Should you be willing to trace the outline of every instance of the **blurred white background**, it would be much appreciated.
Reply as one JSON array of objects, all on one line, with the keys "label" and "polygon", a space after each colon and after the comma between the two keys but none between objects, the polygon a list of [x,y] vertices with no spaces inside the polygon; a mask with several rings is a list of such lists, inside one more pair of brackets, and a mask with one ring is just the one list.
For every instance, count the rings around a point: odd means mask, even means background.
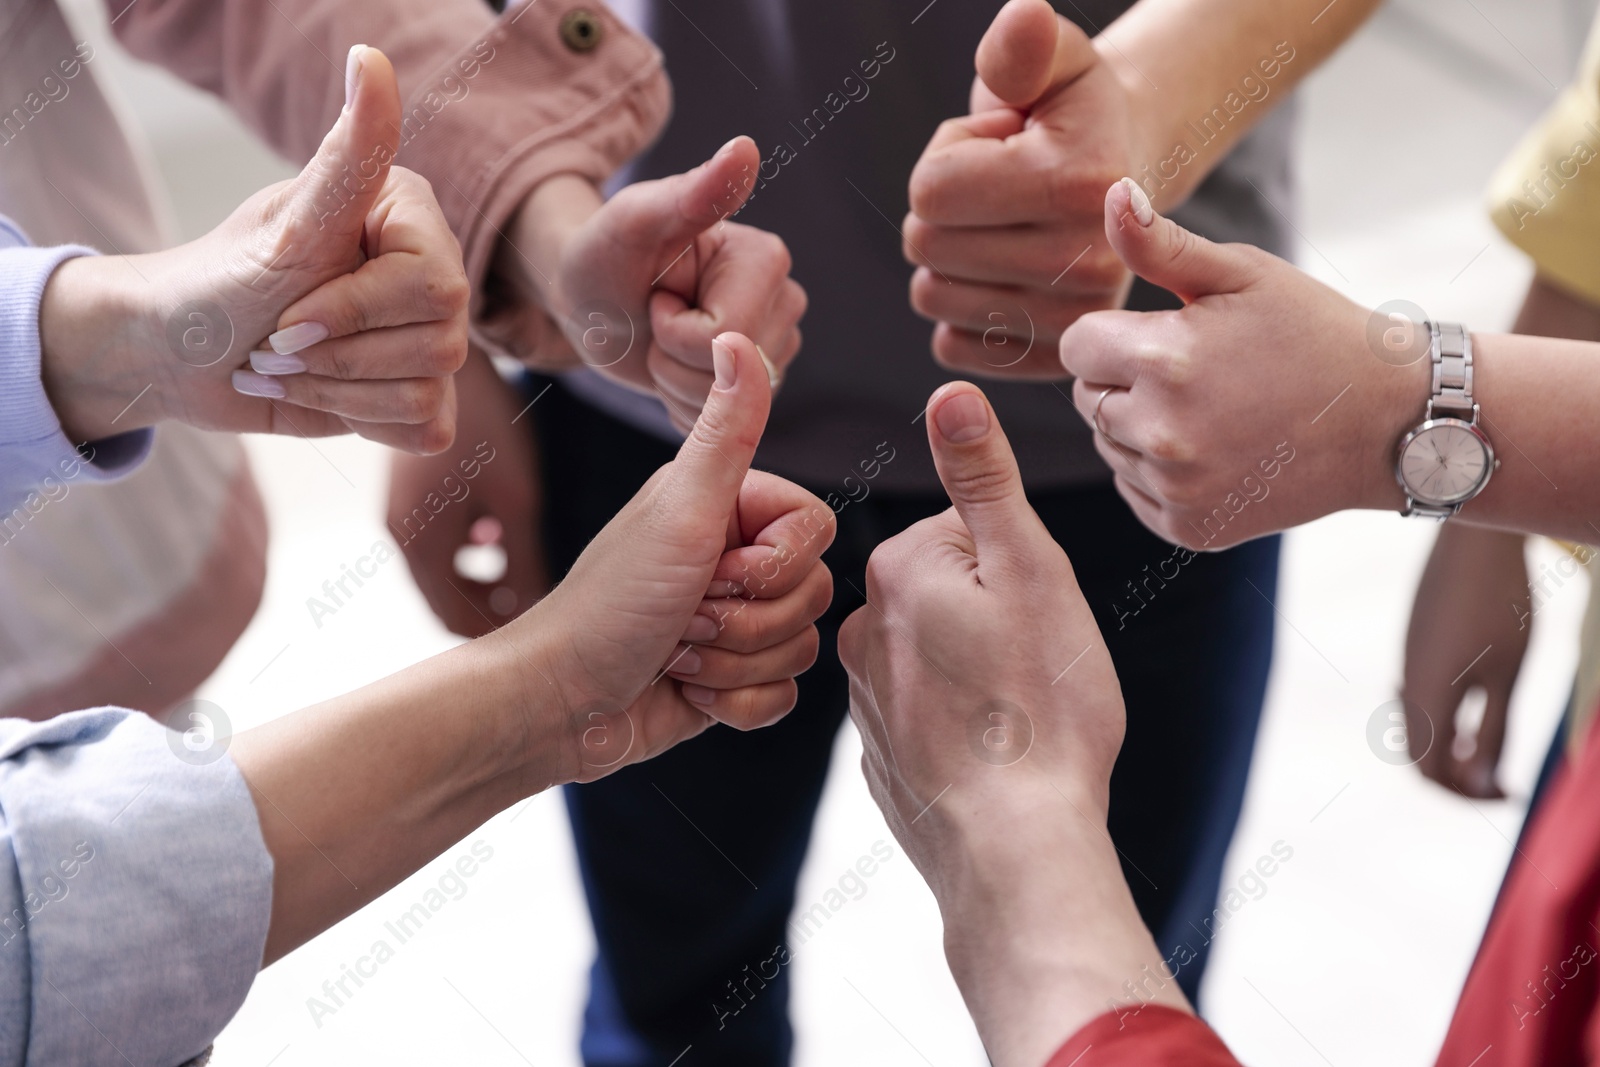
[{"label": "blurred white background", "polygon": [[[1227,869],[1234,881],[1280,838],[1294,857],[1224,929],[1205,989],[1204,1011],[1245,1061],[1282,1065],[1418,1065],[1431,1062],[1524,814],[1524,801],[1569,686],[1585,582],[1570,580],[1542,611],[1514,704],[1504,777],[1513,800],[1470,804],[1374,757],[1365,739],[1369,716],[1395,694],[1407,609],[1433,530],[1385,514],[1339,515],[1289,535],[1281,593],[1277,659],[1246,810]],[[1300,264],[1367,305],[1408,298],[1436,316],[1491,329],[1509,325],[1529,271],[1485,221],[1481,192],[1488,174],[1571,74],[1594,0],[1411,0],[1390,6],[1302,90]],[[503,814],[383,899],[265,972],[217,1047],[217,1063],[240,1067],[367,1063],[572,1064],[591,942],[559,796],[550,793]],[[396,561],[317,629],[304,602],[379,538],[387,460],[362,441],[250,440],[272,517],[271,571],[265,601],[249,631],[203,692],[242,728],[385,675],[451,644]],[[943,964],[936,910],[914,870],[896,847],[894,859],[796,957],[798,1060],[803,1067],[852,1063],[960,1066],[986,1062]],[[154,144],[186,237],[203,232],[258,186],[291,173],[212,101],[107,49],[103,69],[125,92]],[[858,742],[845,730],[799,897],[812,902],[887,831],[857,773]],[[464,889],[335,1011],[315,1019],[307,1004],[354,962],[473,845],[493,851]],[[1533,572],[1557,558],[1553,545],[1531,547]]]}]

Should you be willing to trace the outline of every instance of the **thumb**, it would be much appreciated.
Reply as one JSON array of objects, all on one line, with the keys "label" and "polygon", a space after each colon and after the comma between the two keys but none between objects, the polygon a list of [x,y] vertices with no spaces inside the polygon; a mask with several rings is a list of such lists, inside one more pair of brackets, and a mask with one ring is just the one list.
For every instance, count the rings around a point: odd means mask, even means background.
[{"label": "thumb", "polygon": [[714,522],[719,530],[725,528],[736,505],[767,420],[771,402],[771,389],[764,363],[754,343],[740,333],[722,333],[711,342],[715,381],[703,408],[673,462],[665,470],[665,485],[675,506],[681,506],[688,521]]},{"label": "thumb", "polygon": [[678,256],[683,246],[708,228],[738,212],[753,193],[760,160],[758,148],[748,136],[738,136],[726,143],[711,159],[689,171],[658,180],[633,184],[615,199],[627,212],[625,232],[641,245],[666,245],[668,256]]},{"label": "thumb", "polygon": [[927,405],[929,443],[940,479],[956,510],[973,539],[980,562],[988,555],[1025,559],[1030,542],[1041,526],[1026,498],[1018,466],[1007,439],[982,391],[968,382],[952,382],[936,391]]},{"label": "thumb", "polygon": [[1243,291],[1256,281],[1258,272],[1255,250],[1241,245],[1219,245],[1197,235],[1156,212],[1144,190],[1128,177],[1110,186],[1105,201],[1105,229],[1110,244],[1124,264],[1138,276],[1179,296],[1186,304],[1205,296]]},{"label": "thumb", "polygon": [[[996,16],[978,45],[976,57],[977,75],[988,91],[1005,104],[1019,108],[1030,108],[1057,89],[1075,80],[1098,61],[1090,39],[1074,24],[1059,15],[1046,0],[1009,0]],[[975,86],[974,99],[980,99]]]},{"label": "thumb", "polygon": [[345,77],[345,108],[295,183],[296,208],[310,217],[318,231],[341,235],[359,235],[364,229],[366,217],[382,189],[397,149],[401,117],[401,102],[394,69],[382,52],[364,45],[354,45],[348,54]]}]

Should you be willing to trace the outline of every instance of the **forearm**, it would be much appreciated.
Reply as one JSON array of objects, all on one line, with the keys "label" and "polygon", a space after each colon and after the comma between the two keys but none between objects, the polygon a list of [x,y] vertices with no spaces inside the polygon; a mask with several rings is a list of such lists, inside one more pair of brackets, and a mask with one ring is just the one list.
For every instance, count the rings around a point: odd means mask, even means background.
[{"label": "forearm", "polygon": [[[1526,535],[1519,531],[1452,522],[1443,524],[1439,530],[1428,566],[1442,570],[1440,581],[1454,581],[1456,576],[1467,574],[1478,575],[1510,573],[1522,574],[1524,570],[1524,549]],[[1504,612],[1504,607],[1497,606],[1498,611]]]},{"label": "forearm", "polygon": [[[1063,1041],[1094,1018],[1114,1008],[1134,1009],[1153,1003],[1190,1010],[1138,914],[1113,847],[1092,801],[1078,798],[1069,805],[1058,792],[1046,789],[1039,809],[1025,821],[1008,820],[1007,830],[971,847],[973,860],[961,873],[959,883],[939,887],[947,958],[995,1067],[1042,1067]],[[1016,840],[1025,828],[1026,845]]]},{"label": "forearm", "polygon": [[262,833],[275,864],[272,914],[264,961],[271,962],[383,893],[483,822],[516,801],[570,777],[563,769],[560,702],[531,666],[540,654],[516,648],[505,634],[464,645],[362,689],[236,736],[230,750],[256,801]]},{"label": "forearm", "polygon": [[1381,0],[1349,0],[1331,4],[1324,0],[1141,0],[1096,38],[1096,47],[1129,92],[1134,112],[1134,176],[1152,197],[1158,210],[1168,210],[1184,201],[1235,145],[1375,12]]}]

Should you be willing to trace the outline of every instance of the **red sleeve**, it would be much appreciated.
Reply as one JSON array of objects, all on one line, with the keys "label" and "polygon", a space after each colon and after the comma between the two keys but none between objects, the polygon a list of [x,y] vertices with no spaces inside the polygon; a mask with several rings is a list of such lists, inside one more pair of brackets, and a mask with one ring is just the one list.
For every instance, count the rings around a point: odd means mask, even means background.
[{"label": "red sleeve", "polygon": [[1046,1067],[1121,1067],[1125,1065],[1148,1067],[1240,1067],[1239,1062],[1207,1025],[1191,1014],[1162,1006],[1149,1005],[1136,1009],[1108,1012],[1093,1020],[1068,1039],[1049,1061]]}]

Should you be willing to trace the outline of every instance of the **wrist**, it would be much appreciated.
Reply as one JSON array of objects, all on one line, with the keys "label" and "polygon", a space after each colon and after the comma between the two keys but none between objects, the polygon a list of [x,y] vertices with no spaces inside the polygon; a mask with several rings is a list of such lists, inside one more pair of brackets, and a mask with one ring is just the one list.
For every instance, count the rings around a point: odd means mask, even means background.
[{"label": "wrist", "polygon": [[1093,38],[1091,43],[1101,62],[1112,74],[1126,104],[1126,129],[1128,140],[1128,175],[1144,189],[1157,211],[1168,213],[1187,200],[1196,183],[1184,172],[1189,168],[1170,158],[1174,147],[1165,133],[1167,121],[1162,94],[1155,92],[1108,30]]},{"label": "wrist", "polygon": [[597,724],[584,721],[583,709],[594,702],[574,690],[569,682],[583,674],[558,622],[560,586],[550,595],[499,630],[473,643],[490,647],[497,658],[498,675],[509,689],[500,702],[503,717],[497,722],[498,741],[507,756],[507,769],[524,783],[523,790],[527,795],[582,779],[584,732]]},{"label": "wrist", "polygon": [[[1398,341],[1399,318],[1380,319],[1381,312],[1352,306],[1348,321],[1340,331],[1351,338],[1346,357],[1355,387],[1333,409],[1341,417],[1320,419],[1317,428],[1336,435],[1353,434],[1359,442],[1355,450],[1337,440],[1324,441],[1320,447],[1347,449],[1358,461],[1347,468],[1352,476],[1347,486],[1342,508],[1401,512],[1407,498],[1396,477],[1399,442],[1426,417],[1432,372],[1426,323],[1411,322],[1404,346]],[[1389,330],[1375,338],[1374,331]]]},{"label": "wrist", "polygon": [[[142,286],[132,257],[81,256],[66,260],[52,273],[39,307],[39,330],[42,384],[67,437],[76,442],[95,440],[160,422],[164,389],[150,366],[151,356],[161,345],[163,332]],[[151,395],[141,395],[152,384]]]},{"label": "wrist", "polygon": [[571,238],[604,203],[599,191],[589,180],[573,174],[560,174],[549,178],[535,187],[509,222],[506,237],[496,255],[495,268],[512,280],[512,288],[524,295],[560,325],[572,314],[571,298],[562,284],[562,259]]},{"label": "wrist", "polygon": [[[1372,425],[1384,450],[1373,468],[1386,470],[1388,478],[1374,478],[1369,506],[1433,518],[1449,518],[1489,487],[1495,464],[1489,423],[1480,416],[1474,382],[1479,376],[1481,334],[1466,333],[1447,323],[1430,338],[1422,325],[1421,354],[1409,364],[1382,368],[1395,386],[1387,415],[1381,405]],[[1473,424],[1478,443],[1469,443],[1469,436],[1450,428],[1451,424]]]},{"label": "wrist", "polygon": [[939,834],[938,852],[947,862],[927,874],[946,925],[946,947],[953,967],[1023,945],[1025,938],[1012,943],[1009,934],[1022,934],[1042,921],[1041,933],[1055,928],[1050,913],[1059,913],[1058,885],[1072,878],[1074,869],[1109,843],[1106,820],[1108,788],[1082,786],[1073,775],[1040,772],[1018,765],[996,771],[1026,777],[992,793],[958,785],[930,816],[929,832]]},{"label": "wrist", "polygon": [[1086,794],[1066,800],[1053,794],[1053,805],[1042,799],[1014,828],[989,827],[988,844],[974,844],[961,870],[945,880],[940,898],[947,960],[996,1067],[1038,1067],[1078,1028],[1107,1010],[1155,1001],[1182,1008],[1185,1002],[1138,914],[1099,810],[1090,810],[1095,798]]}]

